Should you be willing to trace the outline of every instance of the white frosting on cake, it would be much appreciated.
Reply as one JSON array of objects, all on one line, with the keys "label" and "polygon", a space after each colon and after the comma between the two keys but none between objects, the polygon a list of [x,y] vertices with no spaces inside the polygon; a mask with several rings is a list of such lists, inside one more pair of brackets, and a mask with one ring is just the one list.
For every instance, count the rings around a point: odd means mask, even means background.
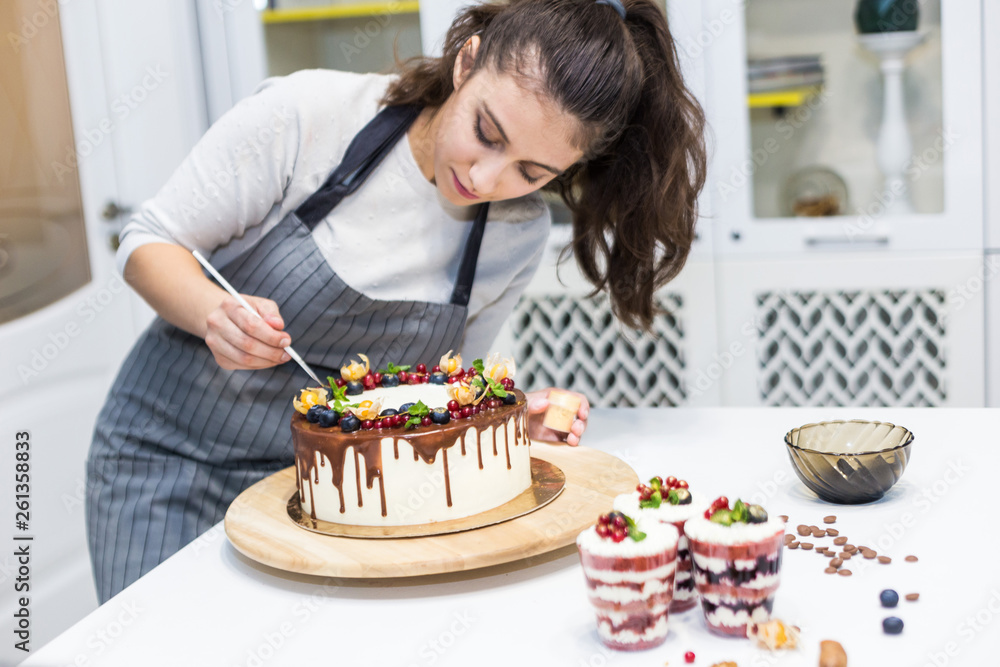
[{"label": "white frosting on cake", "polygon": [[598,536],[596,530],[596,525],[581,532],[577,539],[577,546],[595,556],[604,557],[637,557],[654,555],[675,547],[679,539],[679,533],[674,526],[653,521],[637,521],[637,528],[642,532],[646,533],[646,538],[640,541],[636,541],[628,537],[617,543],[611,539]]},{"label": "white frosting on cake", "polygon": [[696,541],[729,546],[747,543],[759,542],[775,535],[784,533],[785,523],[782,519],[775,517],[769,517],[768,521],[760,524],[752,524],[739,522],[728,526],[713,522],[702,517],[689,519],[685,524],[685,533],[688,538]]},{"label": "white frosting on cake", "polygon": [[402,405],[406,403],[421,401],[431,410],[441,407],[446,407],[451,398],[448,392],[449,385],[428,384],[402,385],[390,388],[379,387],[364,391],[361,395],[347,396],[348,402],[353,403],[368,400],[375,401],[383,399],[382,409],[397,409]]},{"label": "white frosting on cake", "polygon": [[692,494],[692,503],[684,505],[673,505],[664,499],[659,508],[639,508],[639,492],[634,492],[617,496],[613,502],[613,508],[633,517],[650,518],[663,522],[679,522],[703,515],[705,510],[709,508],[709,503],[700,495]]}]

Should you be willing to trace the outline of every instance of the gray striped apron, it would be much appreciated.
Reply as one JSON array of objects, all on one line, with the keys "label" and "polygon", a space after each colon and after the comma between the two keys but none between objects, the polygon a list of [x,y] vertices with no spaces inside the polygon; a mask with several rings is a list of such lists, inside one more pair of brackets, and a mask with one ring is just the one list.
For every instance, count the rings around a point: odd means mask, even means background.
[{"label": "gray striped apron", "polygon": [[[86,514],[89,549],[99,597],[104,602],[221,520],[233,499],[245,488],[294,462],[290,430],[291,398],[312,382],[293,361],[264,370],[223,370],[203,341],[157,317],[137,342],[121,368],[99,417],[87,462]],[[469,298],[489,205],[481,206],[467,241],[450,303],[373,300],[354,290],[336,275],[312,239],[311,232],[343,198],[358,188],[405,133],[420,111],[412,107],[387,107],[353,138],[340,165],[316,192],[253,246],[218,270],[239,292],[275,300],[296,349],[321,378],[334,374],[353,354],[366,353],[375,368],[391,362],[436,360],[450,349],[458,349],[464,332]]]}]

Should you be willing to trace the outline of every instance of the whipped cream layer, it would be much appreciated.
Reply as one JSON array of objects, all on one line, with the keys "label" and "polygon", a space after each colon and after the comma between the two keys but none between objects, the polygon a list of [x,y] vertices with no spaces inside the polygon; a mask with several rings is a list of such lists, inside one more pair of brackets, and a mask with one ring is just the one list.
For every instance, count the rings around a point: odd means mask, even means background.
[{"label": "whipped cream layer", "polygon": [[772,537],[776,534],[783,535],[785,528],[785,523],[781,518],[770,517],[767,522],[758,524],[738,523],[728,526],[713,522],[701,516],[688,520],[685,524],[685,534],[689,539],[712,544],[729,546],[759,542]]}]

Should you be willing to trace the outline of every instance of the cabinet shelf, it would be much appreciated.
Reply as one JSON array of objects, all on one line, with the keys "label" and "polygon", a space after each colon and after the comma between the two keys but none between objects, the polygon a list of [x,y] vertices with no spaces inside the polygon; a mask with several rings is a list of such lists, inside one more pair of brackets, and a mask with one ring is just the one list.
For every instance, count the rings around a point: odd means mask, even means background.
[{"label": "cabinet shelf", "polygon": [[419,12],[419,0],[397,0],[389,2],[361,2],[311,7],[276,9],[261,11],[261,19],[264,24],[290,23],[355,18],[386,14],[410,14]]},{"label": "cabinet shelf", "polygon": [[799,88],[776,91],[753,93],[746,96],[749,108],[763,108],[796,107],[804,104],[821,90],[821,86],[808,86]]}]

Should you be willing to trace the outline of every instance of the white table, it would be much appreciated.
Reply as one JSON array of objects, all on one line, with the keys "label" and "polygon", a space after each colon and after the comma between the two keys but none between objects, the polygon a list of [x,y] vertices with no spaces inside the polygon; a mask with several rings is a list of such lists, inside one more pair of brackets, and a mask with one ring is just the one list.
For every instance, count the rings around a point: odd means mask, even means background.
[{"label": "white table", "polygon": [[[803,627],[803,649],[773,655],[752,647],[749,641],[709,636],[698,608],[670,618],[671,632],[664,646],[635,654],[614,653],[599,644],[575,550],[571,548],[528,562],[462,574],[372,583],[324,580],[274,571],[242,557],[227,541],[221,523],[23,662],[26,666],[97,665],[204,665],[209,666],[318,665],[531,665],[680,667],[685,651],[694,650],[700,666],[736,659],[741,667],[817,665],[819,639],[836,638],[847,648],[850,666],[1000,665],[1000,571],[990,544],[997,545],[1000,411],[976,409],[678,409],[594,410],[584,444],[612,452],[629,462],[644,479],[656,474],[682,476],[701,492],[763,500],[770,513],[790,515],[790,524],[821,524],[823,516],[836,513],[841,533],[894,558],[889,566],[852,559],[853,577],[823,574],[825,558],[812,552],[786,550],[774,615]],[[795,478],[781,439],[790,427],[834,417],[879,419],[904,425],[916,433],[912,459],[903,479],[880,502],[866,506],[833,506],[818,500]],[[920,601],[889,610],[879,607],[880,589],[921,593]],[[880,621],[887,615],[899,615],[907,624],[901,636],[883,635]],[[903,562],[908,553],[919,556],[919,563]]]}]

